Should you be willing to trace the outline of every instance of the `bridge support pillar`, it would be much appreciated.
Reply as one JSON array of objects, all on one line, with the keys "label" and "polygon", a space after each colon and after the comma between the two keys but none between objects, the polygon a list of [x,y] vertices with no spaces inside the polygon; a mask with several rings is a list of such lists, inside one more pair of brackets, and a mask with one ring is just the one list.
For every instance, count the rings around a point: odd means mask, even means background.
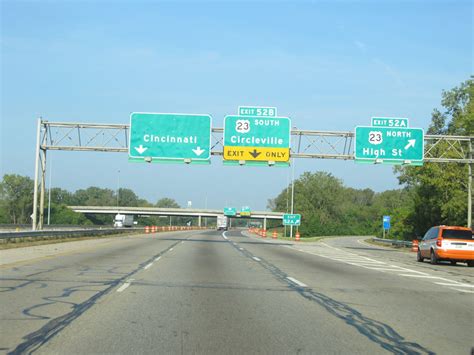
[{"label": "bridge support pillar", "polygon": [[198,217],[198,226],[201,227],[202,225],[202,217],[200,214]]},{"label": "bridge support pillar", "polygon": [[263,230],[264,229],[266,232],[267,228],[267,218],[264,218]]}]

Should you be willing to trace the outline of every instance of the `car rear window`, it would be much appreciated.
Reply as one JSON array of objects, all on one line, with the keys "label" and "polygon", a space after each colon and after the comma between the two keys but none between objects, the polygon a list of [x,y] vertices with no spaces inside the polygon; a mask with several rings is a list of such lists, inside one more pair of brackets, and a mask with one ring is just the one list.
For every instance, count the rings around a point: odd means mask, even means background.
[{"label": "car rear window", "polygon": [[473,240],[473,236],[472,231],[468,230],[453,230],[445,229],[447,230],[443,230],[442,235],[443,238],[450,239],[458,239],[469,240]]}]

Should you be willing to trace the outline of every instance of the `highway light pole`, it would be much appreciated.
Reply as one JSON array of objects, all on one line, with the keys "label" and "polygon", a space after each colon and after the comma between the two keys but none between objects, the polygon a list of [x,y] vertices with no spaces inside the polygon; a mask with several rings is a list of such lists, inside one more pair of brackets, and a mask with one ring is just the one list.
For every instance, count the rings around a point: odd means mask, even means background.
[{"label": "highway light pole", "polygon": [[117,207],[119,207],[119,197],[120,181],[120,170],[118,170],[117,181]]}]

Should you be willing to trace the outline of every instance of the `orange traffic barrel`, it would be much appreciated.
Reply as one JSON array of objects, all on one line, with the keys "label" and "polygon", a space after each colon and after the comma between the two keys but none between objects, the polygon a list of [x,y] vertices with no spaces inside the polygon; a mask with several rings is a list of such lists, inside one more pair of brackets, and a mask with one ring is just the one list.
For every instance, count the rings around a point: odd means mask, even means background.
[{"label": "orange traffic barrel", "polygon": [[265,229],[263,229],[262,236],[264,238],[266,238],[266,234],[267,230]]},{"label": "orange traffic barrel", "polygon": [[413,240],[412,242],[412,246],[411,250],[412,252],[416,252],[418,251],[418,247],[419,245],[418,240]]},{"label": "orange traffic barrel", "polygon": [[273,239],[277,239],[277,232],[275,229],[272,234],[272,237]]},{"label": "orange traffic barrel", "polygon": [[145,233],[150,233],[150,227],[149,226],[145,226]]},{"label": "orange traffic barrel", "polygon": [[300,234],[298,230],[295,235],[295,240],[298,241],[300,240]]}]

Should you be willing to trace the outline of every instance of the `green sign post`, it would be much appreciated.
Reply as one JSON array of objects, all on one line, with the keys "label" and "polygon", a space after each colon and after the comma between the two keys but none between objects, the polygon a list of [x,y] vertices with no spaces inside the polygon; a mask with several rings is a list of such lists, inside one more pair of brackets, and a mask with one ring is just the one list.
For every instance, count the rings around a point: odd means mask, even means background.
[{"label": "green sign post", "polygon": [[181,114],[147,113],[132,113],[130,117],[129,157],[131,160],[146,161],[193,163],[209,163],[211,154],[211,115]]},{"label": "green sign post", "polygon": [[230,207],[225,207],[224,210],[224,215],[227,216],[235,216],[237,213],[236,208]]},{"label": "green sign post", "polygon": [[356,162],[362,162],[392,164],[404,164],[423,165],[424,143],[424,134],[422,129],[418,128],[401,128],[373,127],[357,126],[355,132],[355,140],[354,153]]},{"label": "green sign post", "polygon": [[298,226],[301,224],[301,215],[299,214],[284,214],[283,217],[283,225]]},{"label": "green sign post", "polygon": [[230,115],[225,117],[224,122],[224,149],[223,156],[225,161],[234,161],[289,162],[290,146],[291,122],[289,118],[283,117],[234,116]]}]

